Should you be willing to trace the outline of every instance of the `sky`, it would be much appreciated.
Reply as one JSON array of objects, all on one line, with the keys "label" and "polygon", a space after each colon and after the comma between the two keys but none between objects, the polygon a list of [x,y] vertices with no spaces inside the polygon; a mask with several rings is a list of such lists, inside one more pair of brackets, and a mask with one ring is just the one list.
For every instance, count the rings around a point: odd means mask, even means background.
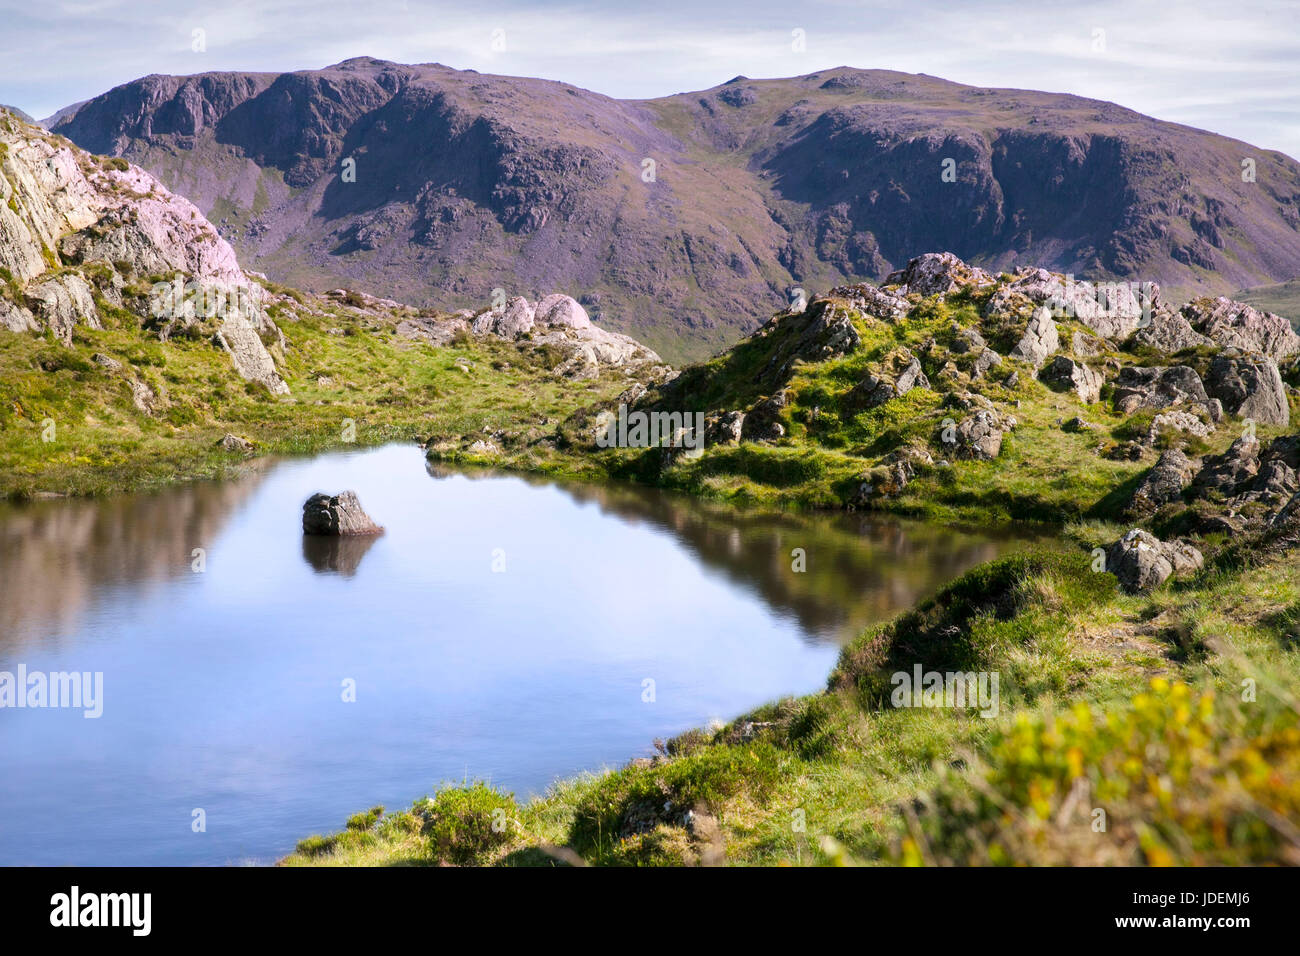
[{"label": "sky", "polygon": [[712,87],[735,76],[791,76],[843,65],[924,73],[972,85],[1037,89],[1102,98],[1162,119],[1204,128],[1300,158],[1300,0],[1102,0],[960,0],[951,3],[926,0],[749,0],[724,4],[707,0],[624,0],[618,3],[480,0],[452,3],[417,0],[214,0],[139,0],[0,0],[0,101],[40,118],[142,75],[230,70],[282,71],[317,68],[363,54],[405,63],[438,62],[466,70],[557,79],[615,97],[646,98]]}]

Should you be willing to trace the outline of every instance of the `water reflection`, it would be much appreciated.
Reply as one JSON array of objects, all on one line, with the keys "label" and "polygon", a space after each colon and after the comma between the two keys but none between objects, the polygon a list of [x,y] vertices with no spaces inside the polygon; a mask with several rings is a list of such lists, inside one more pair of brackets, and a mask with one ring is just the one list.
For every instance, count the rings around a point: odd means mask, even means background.
[{"label": "water reflection", "polygon": [[232,514],[255,493],[266,473],[260,468],[237,481],[192,483],[156,494],[124,495],[101,499],[66,499],[0,504],[0,649],[17,647],[26,642],[53,643],[76,628],[88,606],[107,590],[121,586],[141,588],[193,571]]},{"label": "water reflection", "polygon": [[[576,502],[588,504],[627,523],[643,523],[669,532],[703,565],[724,575],[729,584],[757,595],[772,609],[794,616],[809,640],[845,642],[869,625],[886,619],[929,595],[938,586],[974,566],[996,558],[1022,542],[1046,540],[1021,527],[977,531],[867,514],[809,514],[742,511],[732,506],[650,488],[628,485],[557,484],[539,476],[514,476],[531,485],[553,485]],[[473,479],[503,478],[504,473],[490,469],[453,469],[430,461],[426,470],[437,480],[459,475]],[[804,571],[795,571],[795,549],[802,549]]]},{"label": "water reflection", "polygon": [[317,573],[335,573],[350,578],[355,574],[362,559],[377,539],[377,535],[325,536],[304,534],[302,542],[303,557]]}]

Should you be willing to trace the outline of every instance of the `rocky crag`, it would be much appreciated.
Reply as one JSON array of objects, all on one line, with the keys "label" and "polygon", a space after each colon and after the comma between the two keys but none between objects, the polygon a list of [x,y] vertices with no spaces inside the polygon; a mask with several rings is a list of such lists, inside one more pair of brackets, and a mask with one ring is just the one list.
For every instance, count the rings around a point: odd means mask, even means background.
[{"label": "rocky crag", "polygon": [[[79,327],[99,329],[106,323],[139,322],[164,340],[173,335],[208,338],[227,353],[237,374],[279,395],[288,391],[268,347],[283,348],[283,337],[264,309],[262,289],[242,271],[231,247],[189,201],[170,192],[154,176],[120,159],[97,158],[7,112],[0,112],[0,317],[0,326],[11,331],[47,334],[67,346]],[[142,410],[150,409],[158,397],[117,363]]]}]

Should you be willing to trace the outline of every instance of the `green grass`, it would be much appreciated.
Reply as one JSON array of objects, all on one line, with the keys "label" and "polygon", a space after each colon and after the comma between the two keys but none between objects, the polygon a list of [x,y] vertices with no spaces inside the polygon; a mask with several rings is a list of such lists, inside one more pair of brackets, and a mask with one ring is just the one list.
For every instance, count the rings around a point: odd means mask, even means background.
[{"label": "green grass", "polygon": [[[254,441],[258,454],[307,454],[347,444],[346,423],[352,421],[358,446],[394,441],[422,441],[434,434],[472,439],[503,429],[510,440],[525,444],[553,430],[542,422],[562,420],[579,404],[605,398],[626,386],[620,376],[574,385],[548,373],[552,357],[528,346],[468,341],[442,350],[397,338],[389,324],[341,309],[314,313],[299,309],[300,319],[284,322],[289,345],[280,367],[292,394],[279,397],[236,377],[225,354],[205,340],[175,338],[163,344],[127,323],[100,331],[77,327],[71,348],[33,335],[0,331],[0,497],[51,494],[97,494],[154,487],[179,480],[224,477],[243,468],[246,456],[217,449],[214,444],[228,431]],[[98,353],[120,361],[165,401],[152,417],[136,409],[125,377],[91,360]]]},{"label": "green grass", "polygon": [[[1118,520],[1135,484],[1155,459],[1151,451],[1139,462],[1111,455],[1121,444],[1144,436],[1153,416],[1147,412],[1127,419],[1113,411],[1106,390],[1100,402],[1085,404],[1072,392],[1056,392],[1039,382],[1030,366],[1007,358],[989,379],[971,381],[967,373],[975,356],[950,353],[956,327],[982,327],[991,343],[1006,349],[1016,334],[980,317],[980,297],[956,293],[943,303],[933,299],[918,303],[906,319],[893,324],[875,320],[846,307],[863,341],[853,353],[833,361],[800,364],[784,385],[762,378],[768,362],[785,347],[792,332],[782,323],[766,336],[749,338],[724,355],[684,371],[663,400],[663,408],[683,412],[745,410],[783,386],[791,399],[779,417],[786,435],[778,441],[706,448],[701,457],[666,460],[658,449],[598,449],[575,427],[591,419],[587,411],[571,422],[569,460],[515,454],[510,448],[496,462],[501,465],[652,484],[748,507],[843,509],[863,482],[879,477],[882,459],[901,447],[928,449],[936,464],[915,464],[915,477],[901,492],[872,502],[878,510],[935,521],[979,523],[1032,522],[1058,526],[1081,520]],[[995,461],[955,461],[938,439],[944,429],[971,412],[945,406],[942,392],[969,390],[1018,420]],[[870,410],[858,410],[848,400],[854,386],[900,347],[918,356],[932,383]],[[1190,454],[1219,453],[1240,435],[1240,423],[1226,416],[1207,439],[1178,437]],[[1070,432],[1061,426],[1078,416],[1094,427]],[[950,359],[959,369],[955,380],[942,376],[941,366]],[[1163,360],[1204,364],[1204,357],[1189,354]],[[1061,322],[1061,338],[1067,344],[1076,324]],[[1156,441],[1156,452],[1176,442],[1166,433]],[[1259,434],[1265,442],[1284,430],[1264,427]],[[1020,381],[1010,388],[1002,380],[1014,369]]]}]

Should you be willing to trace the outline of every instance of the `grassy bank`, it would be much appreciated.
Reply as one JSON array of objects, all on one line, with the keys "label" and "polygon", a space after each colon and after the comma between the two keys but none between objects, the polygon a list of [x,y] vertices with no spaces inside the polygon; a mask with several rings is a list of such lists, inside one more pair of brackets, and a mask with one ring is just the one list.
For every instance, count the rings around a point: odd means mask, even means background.
[{"label": "grassy bank", "polygon": [[[1121,595],[1109,575],[1093,573],[1087,557],[1028,554],[981,566],[915,609],[865,633],[847,648],[822,694],[775,702],[722,727],[687,733],[662,745],[657,757],[557,784],[546,795],[524,804],[484,783],[442,790],[400,812],[358,814],[337,834],[304,839],[286,865],[846,864],[909,863],[1215,864],[1300,862],[1300,733],[1293,691],[1300,673],[1300,588],[1292,561],[1241,567],[1214,563],[1197,577],[1143,597]],[[973,708],[891,706],[889,674],[919,664],[929,671],[996,671],[1001,676],[998,715],[985,719]]]},{"label": "grassy bank", "polygon": [[[620,375],[572,384],[548,373],[559,358],[546,349],[469,338],[442,349],[397,337],[393,319],[314,299],[280,320],[289,343],[283,351],[272,345],[292,394],[280,397],[235,376],[225,355],[206,340],[174,339],[163,344],[139,330],[132,319],[101,331],[77,326],[70,348],[46,338],[0,330],[0,496],[79,495],[143,489],[194,478],[218,478],[238,472],[251,455],[312,453],[349,444],[370,445],[399,440],[421,441],[434,433],[472,440],[498,432],[497,441],[534,441],[583,403],[604,399],[627,387]],[[131,379],[146,385],[159,399],[150,414],[137,407],[132,397]],[[251,441],[252,451],[222,449],[217,443],[228,433]]]},{"label": "grassy bank", "polygon": [[[764,381],[762,370],[783,347],[782,333],[748,340],[709,362],[686,369],[654,407],[710,414],[749,407],[781,391],[788,402],[774,418],[785,434],[775,441],[711,445],[698,457],[664,455],[662,448],[597,448],[592,439],[596,412],[617,407],[614,401],[582,409],[563,424],[558,452],[511,444],[488,456],[468,455],[459,447],[433,451],[434,457],[586,477],[641,482],[748,507],[841,509],[853,502],[864,482],[879,490],[868,506],[874,510],[931,520],[990,524],[1016,521],[1061,526],[1073,521],[1118,519],[1134,486],[1162,449],[1179,445],[1190,455],[1220,453],[1242,435],[1242,423],[1227,416],[1210,426],[1206,437],[1161,433],[1140,458],[1123,452],[1146,439],[1156,413],[1117,414],[1111,404],[1112,385],[1104,386],[1100,401],[1086,403],[1072,390],[1053,390],[1036,378],[1032,366],[1008,359],[982,379],[971,376],[975,353],[952,351],[958,328],[981,328],[1004,356],[1015,340],[1013,326],[1005,331],[981,317],[986,295],[964,291],[918,303],[904,320],[883,322],[846,308],[862,343],[849,355],[823,362],[797,362],[785,382]],[[979,406],[981,400],[1015,417],[1016,427],[1005,435],[999,456],[991,461],[954,460],[937,436]],[[902,350],[924,358],[932,383],[873,408],[862,409],[852,388]],[[910,453],[911,479],[902,487],[893,487],[887,466],[901,451]],[[1204,374],[1210,353],[1191,350],[1160,359],[1161,364],[1187,364]],[[1135,359],[1103,344],[1092,366]],[[1058,322],[1062,341],[1086,329],[1075,322]],[[1289,429],[1259,426],[1256,433],[1264,443]],[[1291,395],[1292,415],[1300,414],[1300,402]]]}]

